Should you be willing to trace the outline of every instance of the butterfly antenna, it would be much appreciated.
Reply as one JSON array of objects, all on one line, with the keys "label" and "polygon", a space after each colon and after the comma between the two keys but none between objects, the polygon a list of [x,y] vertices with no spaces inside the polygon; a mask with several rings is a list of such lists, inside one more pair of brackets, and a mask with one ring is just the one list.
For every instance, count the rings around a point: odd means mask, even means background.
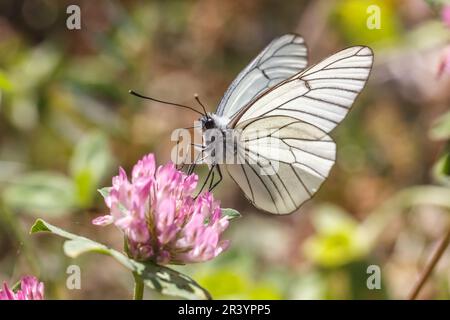
[{"label": "butterfly antenna", "polygon": [[194,97],[195,99],[202,108],[204,112],[204,116],[205,115],[207,114],[206,109],[204,105],[200,100],[198,94],[194,94]]},{"label": "butterfly antenna", "polygon": [[145,99],[157,102],[164,104],[175,106],[188,109],[197,113],[201,115],[203,115],[204,114],[197,110],[192,107],[176,103],[165,101],[142,95],[132,90],[127,91],[132,95]]}]

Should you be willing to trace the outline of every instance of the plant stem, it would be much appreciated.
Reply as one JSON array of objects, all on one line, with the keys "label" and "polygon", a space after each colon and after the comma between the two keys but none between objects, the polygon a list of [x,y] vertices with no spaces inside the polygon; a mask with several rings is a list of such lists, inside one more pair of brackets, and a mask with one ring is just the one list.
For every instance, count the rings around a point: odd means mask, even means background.
[{"label": "plant stem", "polygon": [[420,292],[423,286],[431,274],[434,268],[444,253],[449,243],[450,237],[450,227],[444,236],[439,243],[437,248],[433,254],[430,260],[421,274],[418,280],[415,284],[411,292],[408,297],[409,300],[415,300]]},{"label": "plant stem", "polygon": [[134,294],[133,299],[136,300],[143,300],[144,285],[143,281],[141,277],[135,273],[133,273],[134,279]]}]

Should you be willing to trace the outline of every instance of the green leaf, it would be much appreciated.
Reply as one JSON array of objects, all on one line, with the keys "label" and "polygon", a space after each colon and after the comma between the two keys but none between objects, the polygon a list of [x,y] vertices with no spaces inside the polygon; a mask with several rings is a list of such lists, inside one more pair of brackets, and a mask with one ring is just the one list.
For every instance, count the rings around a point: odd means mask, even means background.
[{"label": "green leaf", "polygon": [[67,256],[74,258],[82,254],[90,252],[95,252],[111,256],[128,269],[142,278],[146,286],[161,293],[161,294],[191,299],[211,299],[210,294],[193,280],[187,276],[172,269],[149,262],[139,262],[129,258],[123,254],[102,244],[81,236],[75,235],[50,224],[39,218],[32,227],[30,231],[31,234],[42,232],[49,232],[70,240],[64,242],[64,251]]},{"label": "green leaf", "polygon": [[80,170],[74,177],[74,181],[76,188],[76,197],[78,205],[85,208],[90,206],[94,199],[94,191],[96,187],[96,183],[94,182],[94,178],[91,170]]},{"label": "green leaf", "polygon": [[433,167],[433,175],[436,181],[441,184],[446,186],[450,186],[450,152],[448,152],[443,155]]},{"label": "green leaf", "polygon": [[106,136],[100,132],[92,132],[83,137],[75,148],[70,164],[70,171],[75,181],[77,198],[80,206],[86,207],[92,204],[94,198],[95,192],[101,181],[109,170],[112,163],[112,157]]},{"label": "green leaf", "polygon": [[0,90],[4,90],[4,91],[8,92],[12,91],[13,87],[13,83],[10,80],[6,74],[6,73],[1,70],[0,71]]},{"label": "green leaf", "polygon": [[21,289],[21,280],[20,280],[16,282],[11,288],[12,291],[16,293],[17,291]]},{"label": "green leaf", "polygon": [[58,216],[66,214],[76,208],[75,189],[72,181],[63,175],[52,172],[36,172],[21,176],[11,183],[3,192],[3,199],[6,205],[14,209],[22,211],[33,215],[37,213],[44,214],[48,216]]},{"label": "green leaf", "polygon": [[176,296],[191,299],[211,299],[211,295],[195,281],[189,277],[172,269],[151,263],[139,263],[132,260],[135,266],[136,273],[142,277],[145,285],[154,290],[166,295]]},{"label": "green leaf", "polygon": [[227,216],[228,220],[233,220],[241,217],[241,215],[237,210],[229,208],[222,208],[222,215]]},{"label": "green leaf", "polygon": [[430,137],[434,140],[446,140],[450,139],[450,112],[448,112],[443,115],[439,117],[435,123],[430,131]]},{"label": "green leaf", "polygon": [[105,188],[98,189],[98,191],[102,196],[102,197],[106,199],[108,197],[111,190],[111,187],[103,187]]},{"label": "green leaf", "polygon": [[104,253],[105,248],[96,243],[82,239],[78,239],[76,240],[69,240],[65,241],[63,247],[64,253],[68,256],[72,258],[76,258],[82,254],[89,252],[93,252]]}]

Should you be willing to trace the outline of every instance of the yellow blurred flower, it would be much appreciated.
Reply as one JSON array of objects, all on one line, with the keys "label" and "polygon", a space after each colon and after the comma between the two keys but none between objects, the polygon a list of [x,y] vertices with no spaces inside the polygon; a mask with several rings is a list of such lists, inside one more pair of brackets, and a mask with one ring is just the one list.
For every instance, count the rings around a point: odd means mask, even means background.
[{"label": "yellow blurred flower", "polygon": [[330,205],[326,205],[321,207],[312,214],[312,221],[317,233],[305,241],[303,248],[305,256],[318,265],[326,267],[338,267],[359,259],[367,253],[367,246],[364,236],[361,232],[356,221],[346,213],[338,208]]},{"label": "yellow blurred flower", "polygon": [[[352,44],[361,44],[372,45],[376,43],[391,43],[399,38],[400,30],[400,23],[395,10],[394,1],[380,1],[358,0],[344,0],[338,2],[335,8],[333,19],[346,41]],[[369,28],[368,25],[370,25],[379,17],[379,28]]]},{"label": "yellow blurred flower", "polygon": [[250,275],[236,267],[232,266],[209,270],[199,275],[195,275],[196,280],[209,291],[214,299],[245,299],[258,300],[265,299],[276,300],[284,298],[278,288],[271,283],[266,281],[260,281],[256,282],[251,279]]}]

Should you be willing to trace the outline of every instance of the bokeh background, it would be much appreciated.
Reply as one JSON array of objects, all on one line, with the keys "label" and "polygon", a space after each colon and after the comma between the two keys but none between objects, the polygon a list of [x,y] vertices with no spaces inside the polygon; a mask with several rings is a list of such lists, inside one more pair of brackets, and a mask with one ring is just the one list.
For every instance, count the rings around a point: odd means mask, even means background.
[{"label": "bokeh background", "polygon": [[[54,237],[29,235],[28,230],[37,217],[120,249],[122,236],[114,227],[100,228],[90,224],[93,218],[107,211],[96,189],[110,184],[120,165],[128,171],[139,158],[150,152],[155,153],[160,164],[170,160],[172,129],[191,126],[196,114],[134,98],[126,92],[132,89],[166,100],[194,105],[193,94],[197,93],[212,112],[231,80],[274,37],[290,32],[301,33],[309,45],[311,64],[349,45],[370,45],[375,51],[375,64],[368,84],[344,122],[332,134],[338,145],[337,163],[321,191],[295,214],[279,217],[258,212],[245,199],[240,190],[228,176],[214,193],[225,207],[237,208],[244,216],[231,224],[225,236],[232,241],[230,249],[212,262],[177,269],[190,275],[209,290],[214,298],[283,299],[402,299],[407,296],[437,243],[449,228],[450,188],[450,159],[447,141],[450,135],[450,67],[446,64],[449,53],[450,29],[442,15],[442,1],[405,0],[215,1],[95,1],[1,0],[0,9],[0,281],[15,282],[22,274],[35,274],[46,283],[46,297],[52,299],[130,299],[132,292],[132,276],[111,258],[91,254],[75,260],[65,257],[61,249],[62,241]],[[450,299],[450,253],[448,249],[419,296],[426,299]],[[68,290],[66,286],[66,268],[73,263],[81,267],[81,290]],[[81,30],[67,30],[66,9],[70,3],[81,7]],[[366,285],[368,265],[379,265],[382,277],[381,290],[369,290]],[[377,4],[381,11],[381,28],[372,30],[366,27],[368,6]],[[148,290],[146,297],[151,299],[164,298]]]}]

